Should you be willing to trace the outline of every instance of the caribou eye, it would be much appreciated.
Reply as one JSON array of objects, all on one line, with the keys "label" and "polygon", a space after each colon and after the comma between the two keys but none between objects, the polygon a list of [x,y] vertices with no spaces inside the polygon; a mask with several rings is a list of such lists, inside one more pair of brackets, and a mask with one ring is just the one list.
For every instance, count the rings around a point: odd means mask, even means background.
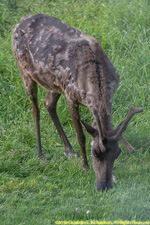
[{"label": "caribou eye", "polygon": [[121,152],[121,148],[120,147],[117,155],[117,158],[119,156]]},{"label": "caribou eye", "polygon": [[92,153],[95,158],[95,159],[99,160],[99,155],[95,149],[92,149]]}]

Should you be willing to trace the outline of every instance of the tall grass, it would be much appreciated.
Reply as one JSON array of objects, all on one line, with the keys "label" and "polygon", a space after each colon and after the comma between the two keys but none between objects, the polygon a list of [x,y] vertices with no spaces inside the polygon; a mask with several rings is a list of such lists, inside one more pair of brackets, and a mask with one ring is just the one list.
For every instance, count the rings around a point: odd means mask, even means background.
[{"label": "tall grass", "polygon": [[[150,4],[149,0],[107,0],[103,1],[89,0],[78,1],[72,0],[63,1],[59,0],[22,0],[1,0],[0,5],[0,224],[54,224],[56,220],[112,220],[150,220],[149,212],[150,208],[150,175],[150,138],[149,134],[150,128],[150,66],[149,62],[150,56]],[[95,192],[95,175],[93,171],[90,150],[91,137],[87,135],[87,153],[91,170],[82,173],[81,166],[81,157],[70,159],[65,158],[63,146],[54,126],[44,106],[43,102],[47,92],[39,86],[39,103],[41,111],[41,128],[42,144],[47,160],[43,162],[37,159],[35,134],[31,103],[23,86],[22,80],[11,50],[11,36],[14,26],[20,22],[20,18],[28,14],[42,13],[56,17],[94,37],[101,43],[104,50],[112,61],[120,75],[120,84],[113,100],[113,106],[112,119],[115,127],[124,119],[130,105],[143,107],[144,112],[134,117],[124,135],[127,140],[135,147],[135,152],[132,156],[122,144],[122,153],[115,163],[114,170],[118,178],[118,183],[113,185],[113,189],[107,192],[99,193]],[[79,147],[65,99],[63,95],[59,101],[58,112],[64,129],[74,148],[80,157]],[[87,122],[91,123],[91,115],[87,109],[80,107],[81,118]]]}]

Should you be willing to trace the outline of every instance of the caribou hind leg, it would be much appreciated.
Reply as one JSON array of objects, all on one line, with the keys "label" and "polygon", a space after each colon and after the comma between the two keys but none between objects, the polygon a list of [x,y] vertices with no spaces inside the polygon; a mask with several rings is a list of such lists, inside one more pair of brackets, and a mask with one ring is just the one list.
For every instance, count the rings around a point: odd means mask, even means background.
[{"label": "caribou hind leg", "polygon": [[37,143],[37,147],[38,155],[39,157],[44,159],[41,145],[41,141],[40,128],[40,111],[38,105],[37,93],[38,91],[37,87],[37,83],[30,78],[30,76],[22,75],[25,88],[32,102],[33,117],[35,122],[36,137]]}]

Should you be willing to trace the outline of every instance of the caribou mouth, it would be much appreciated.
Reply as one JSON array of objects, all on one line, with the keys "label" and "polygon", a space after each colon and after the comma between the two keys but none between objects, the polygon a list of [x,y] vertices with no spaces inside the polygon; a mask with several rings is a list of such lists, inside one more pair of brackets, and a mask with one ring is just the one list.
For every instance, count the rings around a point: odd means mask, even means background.
[{"label": "caribou mouth", "polygon": [[96,183],[96,187],[97,191],[102,191],[102,192],[106,190],[106,191],[112,188],[112,182],[111,181],[107,182],[105,182],[97,181]]}]

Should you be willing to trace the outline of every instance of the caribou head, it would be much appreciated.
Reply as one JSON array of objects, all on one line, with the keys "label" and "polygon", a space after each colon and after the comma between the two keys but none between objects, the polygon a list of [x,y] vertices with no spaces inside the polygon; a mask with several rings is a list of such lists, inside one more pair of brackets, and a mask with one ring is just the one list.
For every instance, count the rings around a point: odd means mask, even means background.
[{"label": "caribou head", "polygon": [[86,129],[89,134],[93,137],[93,139],[91,143],[91,149],[93,161],[93,167],[96,177],[96,187],[98,191],[103,191],[112,188],[112,180],[113,166],[115,159],[119,156],[121,152],[121,148],[119,146],[119,141],[121,141],[127,148],[131,153],[134,152],[134,148],[122,137],[122,134],[126,129],[129,122],[133,116],[135,114],[143,111],[143,109],[139,107],[140,108],[136,108],[130,107],[130,109],[126,118],[117,128],[116,130],[112,130],[107,137],[104,135],[99,117],[98,112],[96,108],[93,109],[93,113],[97,124],[97,129],[94,128],[88,125],[82,121],[82,123]]}]

